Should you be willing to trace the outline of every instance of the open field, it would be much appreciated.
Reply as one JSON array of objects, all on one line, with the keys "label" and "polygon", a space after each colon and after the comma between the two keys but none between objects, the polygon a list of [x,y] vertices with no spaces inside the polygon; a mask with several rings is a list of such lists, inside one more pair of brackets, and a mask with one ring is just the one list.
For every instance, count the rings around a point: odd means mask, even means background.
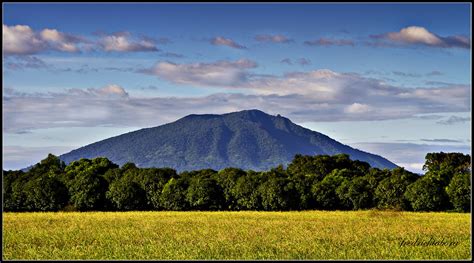
[{"label": "open field", "polygon": [[[369,211],[343,211],[265,212],[88,212],[28,213],[4,213],[3,224],[3,259],[471,259],[471,231],[470,214],[442,213],[386,212],[371,210]],[[444,243],[426,245],[430,240]]]}]

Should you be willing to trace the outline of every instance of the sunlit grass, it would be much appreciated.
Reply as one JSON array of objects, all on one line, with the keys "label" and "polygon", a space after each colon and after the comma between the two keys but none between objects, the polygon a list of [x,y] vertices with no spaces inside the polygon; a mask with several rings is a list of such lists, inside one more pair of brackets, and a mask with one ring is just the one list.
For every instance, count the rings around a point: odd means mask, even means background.
[{"label": "sunlit grass", "polygon": [[[3,222],[3,259],[471,259],[471,234],[470,214],[444,213],[385,212],[379,211],[315,211],[293,212],[229,212],[88,212],[28,213],[4,213]],[[455,246],[400,246],[401,241],[429,240],[430,237],[439,240],[455,240],[460,243]]]}]

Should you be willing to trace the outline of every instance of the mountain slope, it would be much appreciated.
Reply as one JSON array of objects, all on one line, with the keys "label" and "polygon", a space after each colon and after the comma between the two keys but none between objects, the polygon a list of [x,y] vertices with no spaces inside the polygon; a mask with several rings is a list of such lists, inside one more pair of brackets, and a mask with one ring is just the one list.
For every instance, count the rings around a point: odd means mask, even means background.
[{"label": "mountain slope", "polygon": [[209,168],[217,170],[228,167],[238,167],[243,169],[264,170],[274,167],[280,164],[287,164],[292,160],[295,154],[311,155],[322,154],[334,155],[340,153],[350,154],[351,158],[368,162],[372,167],[387,168],[394,168],[398,166],[380,156],[361,151],[340,143],[323,134],[307,129],[293,123],[289,119],[279,116],[272,116],[258,110],[249,110],[219,115],[189,115],[174,122],[151,128],[147,128],[117,136],[82,147],[60,156],[66,163],[83,158],[94,158],[100,156],[106,157],[115,163],[122,165],[127,162],[132,162],[141,167],[170,167],[179,171]]}]

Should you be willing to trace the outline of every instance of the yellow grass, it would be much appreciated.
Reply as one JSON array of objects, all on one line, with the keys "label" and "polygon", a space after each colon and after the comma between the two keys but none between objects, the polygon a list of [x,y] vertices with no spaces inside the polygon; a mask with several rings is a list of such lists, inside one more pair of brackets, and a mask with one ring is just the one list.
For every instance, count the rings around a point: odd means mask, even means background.
[{"label": "yellow grass", "polygon": [[[88,212],[28,213],[3,213],[3,259],[471,259],[471,234],[470,214],[363,211],[306,211],[302,212]],[[428,239],[460,242],[456,245],[424,246],[416,245],[400,246],[401,241],[414,242],[417,238],[420,242]]]}]

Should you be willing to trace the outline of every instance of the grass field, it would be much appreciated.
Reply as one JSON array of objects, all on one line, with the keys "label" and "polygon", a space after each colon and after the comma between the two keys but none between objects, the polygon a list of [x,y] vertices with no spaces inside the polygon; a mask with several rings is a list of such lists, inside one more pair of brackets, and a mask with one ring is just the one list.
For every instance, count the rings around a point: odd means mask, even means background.
[{"label": "grass field", "polygon": [[[471,259],[471,231],[470,214],[440,213],[386,212],[372,211],[351,211],[259,212],[111,212],[3,213],[3,259]],[[430,239],[441,243],[426,245]]]}]

